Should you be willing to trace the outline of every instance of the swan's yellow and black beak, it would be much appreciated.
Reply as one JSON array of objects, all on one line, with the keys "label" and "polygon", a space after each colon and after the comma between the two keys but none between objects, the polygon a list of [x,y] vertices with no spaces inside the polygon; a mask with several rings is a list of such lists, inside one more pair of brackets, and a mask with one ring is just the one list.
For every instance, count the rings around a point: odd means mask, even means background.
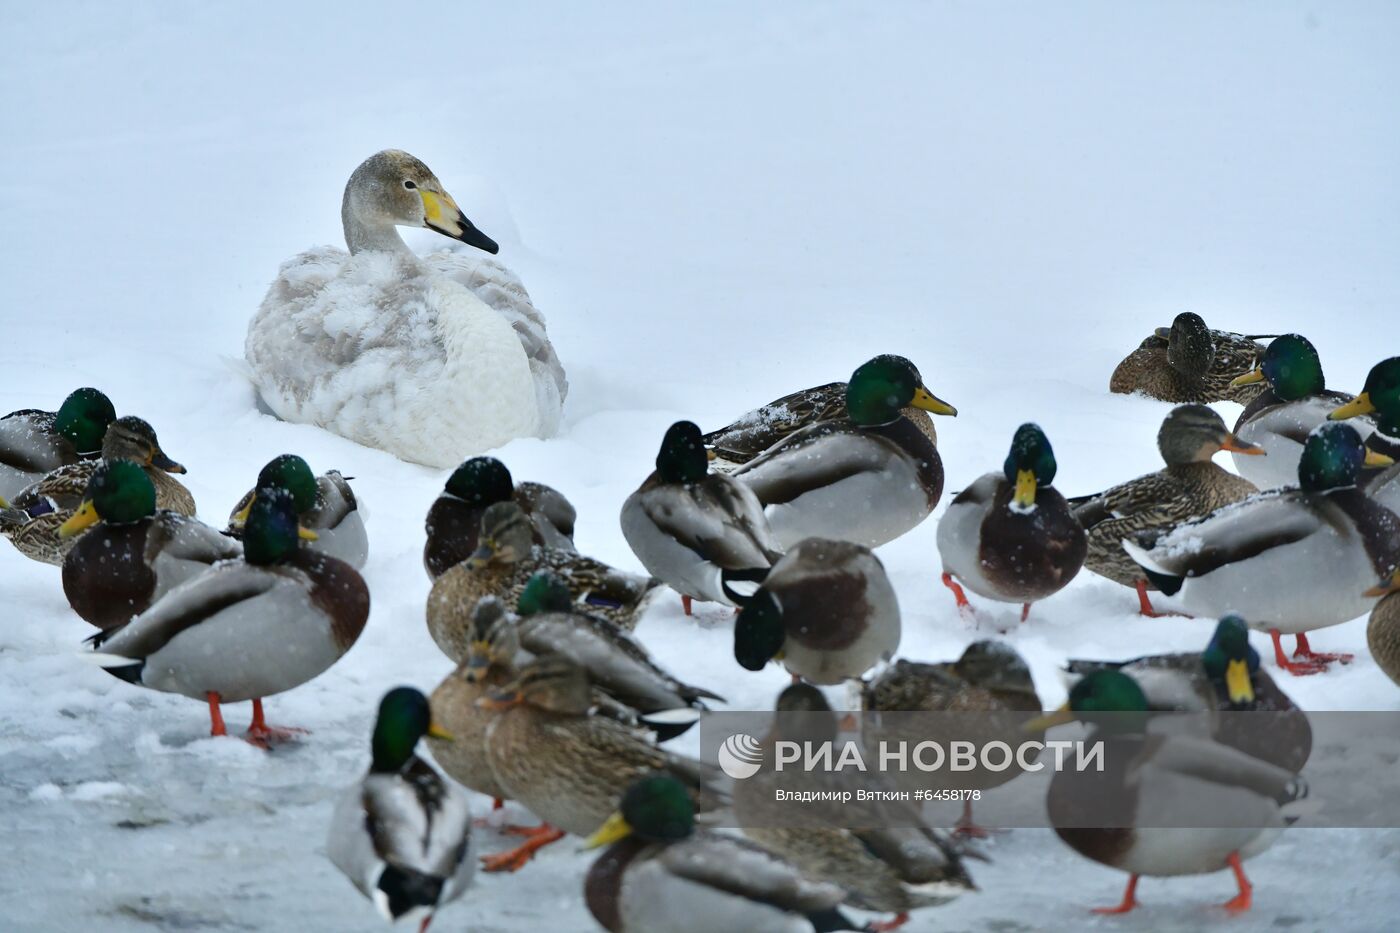
[{"label": "swan's yellow and black beak", "polygon": [[1022,725],[1022,731],[1030,733],[1040,733],[1059,725],[1073,722],[1076,718],[1068,703],[1057,710],[1029,720]]},{"label": "swan's yellow and black beak", "polygon": [[91,499],[83,502],[74,514],[60,525],[58,529],[58,535],[60,539],[66,539],[78,534],[95,524],[101,519]]},{"label": "swan's yellow and black beak", "polygon": [[1235,387],[1258,383],[1265,380],[1265,375],[1262,368],[1257,368],[1249,372],[1244,374],[1231,381],[1230,386]]},{"label": "swan's yellow and black beak", "polygon": [[606,820],[602,826],[584,841],[582,848],[586,850],[600,847],[626,838],[633,834],[633,829],[620,812],[615,812]]},{"label": "swan's yellow and black beak", "polygon": [[478,229],[462,212],[451,196],[444,192],[433,192],[420,187],[419,192],[424,206],[424,225],[444,235],[493,254],[500,252],[498,244]]},{"label": "swan's yellow and black beak", "polygon": [[1363,392],[1350,402],[1343,405],[1332,411],[1328,416],[1329,420],[1341,420],[1372,413],[1377,411],[1367,392]]},{"label": "swan's yellow and black beak", "polygon": [[1249,673],[1247,662],[1241,658],[1228,661],[1225,677],[1227,691],[1231,703],[1240,704],[1254,701],[1255,695]]},{"label": "swan's yellow and black beak", "polygon": [[910,404],[914,407],[935,414],[949,416],[957,416],[956,408],[935,396],[921,384],[915,389],[915,394]]},{"label": "swan's yellow and black beak", "polygon": [[1029,508],[1035,504],[1038,484],[1035,471],[1026,469],[1018,469],[1014,494],[1014,503],[1021,508]]}]

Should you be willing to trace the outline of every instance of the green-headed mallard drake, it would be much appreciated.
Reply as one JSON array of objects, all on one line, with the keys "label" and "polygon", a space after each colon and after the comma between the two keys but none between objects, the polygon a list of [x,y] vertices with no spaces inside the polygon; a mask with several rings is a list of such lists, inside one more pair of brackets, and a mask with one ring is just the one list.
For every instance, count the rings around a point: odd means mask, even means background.
[{"label": "green-headed mallard drake", "polygon": [[646,569],[682,595],[685,612],[690,615],[692,598],[736,606],[746,598],[730,588],[734,580],[760,581],[781,553],[757,497],[747,485],[725,474],[710,472],[708,455],[697,426],[688,420],[674,423],[665,434],[656,461],[656,469],[623,504],[620,524],[627,542]]},{"label": "green-headed mallard drake", "polygon": [[126,623],[178,585],[209,569],[211,564],[242,555],[240,544],[197,520],[172,511],[156,509],[156,492],[142,467],[126,460],[104,460],[95,467],[80,507],[57,530],[61,539],[81,535],[62,561],[63,590],[76,614],[103,630]]},{"label": "green-headed mallard drake", "polygon": [[1307,717],[1260,666],[1260,656],[1249,643],[1248,628],[1241,616],[1230,614],[1221,619],[1204,651],[1147,656],[1125,661],[1068,660],[1066,669],[1073,677],[1083,677],[1099,670],[1119,670],[1131,676],[1145,693],[1149,711],[1242,713],[1259,711],[1270,715],[1258,717],[1225,716],[1213,719],[1212,738],[1290,772],[1300,771],[1310,755],[1313,737]]},{"label": "green-headed mallard drake", "polygon": [[[819,690],[808,684],[793,684],[779,695],[771,732],[760,741],[764,762],[756,774],[734,784],[733,811],[747,836],[793,863],[810,877],[841,886],[846,892],[845,904],[853,908],[898,914],[892,922],[872,925],[866,929],[893,930],[907,921],[910,910],[945,904],[975,887],[962,861],[963,851],[946,833],[923,824],[916,805],[842,805],[843,812],[812,810],[795,819],[774,809],[776,790],[796,786],[820,792],[850,790],[849,775],[816,771],[784,774],[773,765],[777,742],[841,745],[836,716]],[[863,788],[878,787],[878,775],[862,774],[854,785]]]},{"label": "green-headed mallard drake", "polygon": [[840,886],[806,877],[793,863],[747,840],[696,828],[693,802],[687,788],[671,776],[661,774],[640,778],[627,789],[616,812],[584,844],[590,848],[611,844],[592,865],[584,882],[585,901],[594,919],[610,933],[652,933],[661,929],[676,933],[805,933],[865,929],[846,918],[838,909],[846,894]]},{"label": "green-headed mallard drake", "polygon": [[507,605],[515,605],[533,574],[545,570],[556,574],[564,580],[583,610],[601,615],[631,631],[648,596],[661,582],[621,571],[596,560],[571,552],[532,544],[532,527],[526,513],[512,501],[491,505],[483,515],[480,543],[472,557],[449,569],[434,582],[427,601],[427,622],[434,641],[452,660],[462,660],[472,612],[479,599],[494,595]]},{"label": "green-headed mallard drake", "polygon": [[310,547],[346,562],[358,570],[364,566],[368,555],[367,533],[356,497],[347,480],[339,471],[331,470],[317,477],[303,458],[293,454],[283,454],[272,459],[260,471],[254,488],[243,496],[230,514],[227,534],[239,539],[252,503],[260,490],[276,488],[290,492],[298,512],[300,526],[317,534]]},{"label": "green-headed mallard drake", "polygon": [[1149,732],[1148,700],[1132,676],[1110,669],[1090,674],[1073,686],[1066,708],[1027,725],[1037,729],[1077,719],[1096,725],[1088,741],[1104,743],[1104,768],[1060,769],[1053,776],[1047,798],[1048,815],[1059,837],[1082,856],[1131,874],[1123,900],[1115,907],[1097,909],[1098,913],[1125,913],[1138,906],[1135,895],[1139,877],[1207,874],[1231,868],[1238,885],[1238,895],[1223,906],[1232,913],[1250,909],[1252,891],[1241,862],[1267,849],[1291,820],[1287,805],[1307,795],[1306,783],[1293,773],[1208,739]]},{"label": "green-headed mallard drake", "polygon": [[790,673],[817,684],[834,684],[860,677],[877,664],[893,656],[902,637],[898,601],[881,562],[868,548],[846,541],[808,538],[795,545],[776,563],[757,592],[735,619],[734,648],[736,660],[748,670],[761,670],[770,660],[780,660]]},{"label": "green-headed mallard drake", "polygon": [[[862,709],[868,713],[926,712],[987,714],[984,741],[1003,740],[1015,747],[1022,739],[1018,728],[1026,717],[1012,714],[1038,713],[1042,708],[1028,665],[1015,649],[1003,641],[981,640],[971,643],[956,662],[924,663],[900,659],[871,681],[862,685]],[[1010,781],[1021,773],[1020,767],[998,771],[980,770],[974,773],[963,772],[957,778],[959,788],[989,789]],[[898,735],[907,725],[926,730],[927,723],[893,717],[890,723],[878,726],[881,735],[895,741],[912,737]],[[972,821],[972,802],[967,800],[957,829],[960,834],[978,836],[986,834]],[[928,786],[928,775],[917,776],[922,786]]]},{"label": "green-headed mallard drake", "polygon": [[98,457],[107,428],[116,417],[114,407],[106,395],[96,389],[86,387],[75,390],[67,397],[56,412],[28,409],[13,412],[0,419],[0,500],[12,499],[22,490],[53,470],[84,460]]},{"label": "green-headed mallard drake", "polygon": [[1021,604],[1023,622],[1032,604],[1060,590],[1072,580],[1084,563],[1087,549],[1086,534],[1064,497],[1051,484],[1058,470],[1051,445],[1039,426],[1027,423],[1017,429],[1002,471],[985,474],[964,490],[952,502],[937,527],[937,544],[943,565],[943,582],[954,592],[960,611],[969,607],[962,585],[988,599]]},{"label": "green-headed mallard drake", "polygon": [[1234,384],[1236,378],[1254,369],[1265,348],[1253,337],[1208,328],[1200,316],[1190,311],[1178,314],[1169,328],[1159,328],[1115,368],[1110,380],[1110,392],[1123,394],[1140,393],[1159,400],[1176,403],[1203,403],[1231,401],[1246,405],[1264,390],[1262,386]]},{"label": "green-headed mallard drake", "polygon": [[1248,455],[1262,455],[1262,448],[1241,441],[1228,431],[1220,416],[1205,405],[1190,404],[1177,407],[1164,419],[1156,440],[1166,468],[1123,483],[1098,494],[1070,499],[1076,517],[1086,530],[1088,547],[1085,568],[1138,591],[1142,615],[1157,616],[1148,596],[1149,584],[1138,566],[1124,550],[1120,542],[1127,536],[1145,545],[1185,521],[1201,517],[1222,506],[1239,501],[1259,490],[1251,483],[1221,468],[1210,459],[1221,449]]},{"label": "green-headed mallard drake", "polygon": [[368,773],[341,798],[334,811],[327,841],[327,852],[332,862],[389,922],[407,918],[425,932],[436,911],[464,894],[477,864],[471,856],[471,817],[467,796],[414,753],[419,740],[428,736],[450,741],[451,736],[434,722],[428,700],[417,689],[402,687],[389,691],[381,701],[371,741],[372,759]]},{"label": "green-headed mallard drake", "polygon": [[1368,494],[1400,515],[1400,357],[1392,357],[1375,365],[1368,374],[1362,393],[1351,402],[1336,409],[1329,416],[1330,421],[1372,415],[1376,423],[1375,431],[1365,438],[1368,451],[1398,462],[1389,466],[1363,470],[1361,484]]},{"label": "green-headed mallard drake", "polygon": [[[1363,460],[1368,457],[1359,434],[1346,423],[1326,422],[1309,435],[1298,465],[1299,486],[1260,493],[1182,525],[1145,548],[1126,538],[1122,544],[1152,582],[1167,595],[1179,595],[1188,613],[1217,618],[1236,611],[1255,628],[1271,631],[1278,665],[1295,674],[1314,673],[1338,658],[1312,653],[1305,633],[1364,615],[1375,603],[1361,594],[1400,565],[1400,518],[1355,487]],[[1285,658],[1279,635],[1296,634],[1298,664]]]},{"label": "green-headed mallard drake", "polygon": [[[716,468],[727,472],[753,459],[790,435],[814,424],[847,418],[848,382],[833,382],[792,393],[745,414],[731,424],[704,435],[703,441],[716,455]],[[933,445],[937,443],[936,430],[928,409],[907,404],[899,412],[922,431]],[[901,356],[886,355],[878,358],[912,372],[917,383],[922,385],[922,379],[913,363]]]},{"label": "green-headed mallard drake", "polygon": [[369,592],[360,574],[344,562],[301,546],[295,508],[291,495],[278,489],[256,498],[245,525],[243,559],[222,562],[167,594],[130,622],[89,639],[103,667],[114,676],[136,685],[209,702],[212,735],[226,735],[220,703],[253,700],[251,738],[263,743],[280,735],[264,722],[261,698],[295,688],[324,672],[351,648],[363,630],[369,614]]},{"label": "green-headed mallard drake", "polygon": [[1380,598],[1369,618],[1367,630],[1368,647],[1377,664],[1391,680],[1400,686],[1400,570],[1396,570],[1387,581],[1367,591],[1366,595]]},{"label": "green-headed mallard drake", "polygon": [[471,557],[477,551],[482,517],[487,507],[500,502],[513,501],[524,510],[531,523],[534,543],[545,547],[572,552],[576,511],[563,495],[547,485],[530,482],[515,483],[505,465],[493,457],[474,457],[457,467],[447,481],[443,492],[430,507],[425,524],[426,540],[423,558],[428,575],[435,580],[452,567]]},{"label": "green-headed mallard drake", "polygon": [[754,491],[764,508],[778,544],[785,548],[808,536],[836,538],[874,547],[903,535],[930,515],[943,493],[943,465],[934,441],[901,411],[909,407],[938,414],[955,415],[956,409],[930,394],[917,370],[902,357],[880,356],[857,368],[846,388],[846,415],[840,418],[809,424],[791,433],[732,473]]},{"label": "green-headed mallard drake", "polygon": [[153,429],[143,419],[127,416],[112,421],[104,437],[101,460],[83,460],[54,470],[20,492],[0,514],[0,533],[8,537],[19,551],[34,560],[60,566],[75,538],[59,538],[58,529],[81,505],[91,477],[99,462],[107,460],[128,460],[143,466],[155,489],[157,508],[193,517],[195,513],[195,503],[189,491],[169,474],[186,472],[185,468],[168,457],[161,449]]},{"label": "green-headed mallard drake", "polygon": [[635,779],[662,770],[682,781],[704,810],[719,802],[713,790],[719,773],[715,767],[656,748],[645,733],[595,711],[591,686],[582,668],[567,659],[553,654],[538,659],[520,669],[513,683],[492,693],[483,703],[499,711],[487,728],[487,750],[491,768],[504,792],[556,829],[555,833],[534,837],[515,850],[488,858],[487,871],[516,870],[541,846],[566,833],[587,837],[598,830],[616,809],[622,795]]},{"label": "green-headed mallard drake", "polygon": [[[1288,333],[1271,342],[1258,368],[1238,378],[1238,384],[1267,383],[1268,388],[1246,407],[1237,420],[1233,433],[1242,441],[1262,448],[1268,456],[1260,457],[1238,452],[1232,454],[1237,471],[1263,491],[1294,484],[1298,461],[1309,433],[1329,418],[1331,412],[1353,400],[1353,396],[1327,389],[1319,357],[1311,342],[1298,335]],[[1353,423],[1363,439],[1375,428],[1370,418]]]}]

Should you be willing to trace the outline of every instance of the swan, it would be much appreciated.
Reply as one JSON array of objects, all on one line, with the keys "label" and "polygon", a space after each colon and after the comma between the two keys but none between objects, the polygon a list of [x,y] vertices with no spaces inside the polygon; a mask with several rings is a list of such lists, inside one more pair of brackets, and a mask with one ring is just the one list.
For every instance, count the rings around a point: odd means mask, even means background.
[{"label": "swan", "polygon": [[[552,435],[557,429],[568,382],[539,314],[519,278],[485,253],[496,254],[499,246],[467,219],[430,168],[403,150],[384,150],[365,160],[351,175],[343,194],[342,221],[349,252],[330,246],[309,249],[283,264],[249,326],[244,352],[255,385],[267,406],[283,420],[312,424],[409,461],[444,468],[518,437]],[[426,227],[484,252],[442,251],[419,257],[410,251],[395,226]]]}]

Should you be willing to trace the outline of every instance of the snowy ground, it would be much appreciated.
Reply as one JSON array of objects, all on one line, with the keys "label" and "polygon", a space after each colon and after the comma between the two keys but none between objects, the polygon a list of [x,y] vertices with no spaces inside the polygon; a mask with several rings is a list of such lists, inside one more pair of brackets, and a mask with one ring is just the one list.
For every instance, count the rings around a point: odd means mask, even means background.
[{"label": "snowy ground", "polygon": [[[407,681],[429,690],[449,669],[423,627],[422,518],[445,476],[258,413],[250,387],[226,361],[240,356],[245,325],[281,259],[314,244],[340,242],[339,197],[347,173],[369,152],[395,145],[423,157],[529,284],[573,382],[561,438],[515,442],[498,453],[518,476],[556,484],[579,508],[582,551],[635,567],[616,522],[621,501],[648,471],[664,426],[682,415],[709,427],[791,389],[842,377],[875,352],[904,352],[962,416],[938,424],[951,490],[1000,463],[1015,425],[1037,419],[1056,445],[1063,491],[1087,492],[1158,466],[1153,437],[1166,406],[1105,393],[1112,365],[1150,330],[1188,308],[1231,330],[1307,333],[1337,388],[1356,389],[1394,331],[1400,190],[1395,6],[1059,4],[994,15],[972,4],[608,6],[520,3],[350,12],[264,3],[213,7],[5,2],[0,40],[0,410],[54,405],[77,384],[102,386],[122,412],[147,417],[188,474],[205,520],[220,521],[268,457],[288,449],[353,476],[371,515],[373,617],[354,652],[317,682],[269,702],[270,717],[312,729],[306,742],[267,755],[234,740],[211,741],[200,705],[123,685],[74,658],[87,627],[67,610],[56,572],[0,546],[0,909],[5,930],[378,930],[379,921],[322,856],[331,799],[365,767],[371,710],[386,687]],[[1234,893],[1228,875],[1143,883],[1144,909],[1124,919],[1091,919],[1086,906],[1116,902],[1123,877],[1077,857],[1047,832],[1017,831],[995,841],[977,893],[915,917],[908,930],[1175,929],[1392,930],[1400,895],[1400,831],[1295,831],[1250,864],[1256,908],[1228,922],[1214,906]],[[1011,607],[984,607],[982,633],[1001,629],[1029,659],[1046,703],[1063,699],[1055,668],[1067,655],[1112,656],[1203,645],[1211,622],[1138,619],[1132,594],[1086,574],[1018,627]],[[487,877],[439,919],[443,931],[591,930],[578,890],[587,859],[569,841],[514,877]],[[726,618],[713,610],[689,621],[666,599],[639,630],[661,661],[746,708],[766,708],[785,679],[775,668],[756,676],[734,666]],[[902,598],[906,657],[951,658],[973,634],[937,580],[933,520],[881,551]],[[1361,653],[1351,668],[1286,684],[1305,709],[1400,709],[1400,692],[1366,658],[1361,619],[1318,635],[1318,648]]]}]

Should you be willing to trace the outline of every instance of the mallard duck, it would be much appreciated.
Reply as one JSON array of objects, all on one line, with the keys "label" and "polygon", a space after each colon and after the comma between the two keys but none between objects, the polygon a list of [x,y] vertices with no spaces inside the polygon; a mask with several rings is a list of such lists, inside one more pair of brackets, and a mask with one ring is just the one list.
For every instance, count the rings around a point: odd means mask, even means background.
[{"label": "mallard duck", "polygon": [[[1349,419],[1364,415],[1374,415],[1376,429],[1365,439],[1368,450],[1384,458],[1400,461],[1400,357],[1392,357],[1375,365],[1368,374],[1362,393],[1351,402],[1332,411],[1329,420]],[[1387,507],[1400,514],[1400,464],[1363,471],[1360,482],[1367,493]]]},{"label": "mallard duck", "polygon": [[899,603],[881,562],[867,547],[845,541],[809,538],[798,543],[774,565],[759,590],[737,616],[734,629],[735,659],[748,670],[759,671],[771,660],[780,660],[791,674],[817,684],[834,684],[860,677],[878,663],[893,656],[901,639]]},{"label": "mallard duck", "polygon": [[[1009,643],[981,639],[969,645],[957,661],[930,664],[900,659],[870,682],[862,684],[862,708],[869,713],[925,712],[946,713],[985,713],[986,730],[978,735],[986,741],[1004,740],[1013,746],[1019,744],[1022,716],[1002,714],[1034,713],[1043,709],[1027,664]],[[960,772],[957,779],[959,788],[991,789],[1020,775],[1020,767],[997,771]],[[880,723],[878,733],[896,742],[909,727],[926,731],[928,723],[894,716],[889,724]],[[957,830],[962,835],[985,836],[987,832],[976,825],[972,818],[972,801],[966,800]],[[928,786],[927,775],[918,775],[920,787]]]},{"label": "mallard duck", "polygon": [[1167,467],[1093,495],[1070,499],[1076,518],[1086,530],[1088,547],[1085,568],[1138,591],[1141,614],[1157,617],[1147,593],[1150,585],[1135,562],[1125,552],[1120,542],[1127,536],[1149,547],[1157,536],[1186,521],[1206,515],[1217,508],[1243,499],[1258,491],[1253,484],[1219,467],[1210,458],[1221,449],[1248,455],[1263,455],[1260,447],[1239,440],[1227,430],[1221,417],[1207,406],[1193,404],[1176,407],[1162,422],[1156,442]]},{"label": "mallard duck", "polygon": [[1224,716],[1212,718],[1211,738],[1293,773],[1300,771],[1312,752],[1312,730],[1306,716],[1260,666],[1260,656],[1249,643],[1248,627],[1242,618],[1231,613],[1221,619],[1204,651],[1147,656],[1124,661],[1069,660],[1066,666],[1068,673],[1078,679],[1100,670],[1118,670],[1130,675],[1146,695],[1150,712],[1267,713],[1260,717]]},{"label": "mallard duck", "polygon": [[297,509],[301,527],[314,531],[317,537],[309,546],[361,569],[369,556],[367,534],[356,496],[345,477],[339,471],[331,470],[317,477],[303,458],[293,454],[283,454],[272,459],[260,471],[255,486],[241,498],[231,513],[226,534],[240,539],[248,512],[259,490],[277,487],[290,492]]},{"label": "mallard duck", "polygon": [[589,681],[582,668],[565,658],[551,654],[524,666],[510,685],[491,694],[483,703],[500,712],[487,726],[487,749],[490,765],[501,788],[556,830],[530,839],[515,850],[486,859],[487,871],[517,870],[542,846],[567,833],[586,837],[597,831],[615,810],[624,791],[635,779],[657,771],[667,772],[683,782],[703,808],[713,807],[718,801],[713,789],[719,773],[715,767],[656,748],[643,732],[595,711]]},{"label": "mallard duck", "polygon": [[[1305,633],[1364,615],[1375,603],[1361,593],[1400,564],[1400,518],[1355,487],[1366,452],[1358,433],[1347,424],[1326,422],[1308,436],[1298,467],[1299,487],[1260,493],[1181,526],[1159,538],[1150,550],[1127,538],[1122,544],[1152,582],[1168,596],[1178,594],[1190,614],[1217,617],[1237,611],[1255,628],[1271,632],[1278,665],[1294,674],[1316,673],[1333,660],[1350,660],[1312,652]],[[1295,634],[1299,664],[1284,656],[1280,634]]]},{"label": "mallard duck", "polygon": [[1087,549],[1086,534],[1064,497],[1051,485],[1058,470],[1051,445],[1039,426],[1027,423],[1018,428],[1002,472],[983,475],[954,499],[937,527],[937,545],[943,564],[943,583],[953,591],[960,610],[970,607],[961,586],[989,599],[1022,604],[1021,620],[1025,621],[1032,603],[1059,591],[1073,579],[1083,565]]},{"label": "mallard duck", "polygon": [[784,549],[804,538],[815,536],[847,540],[870,547],[879,546],[909,531],[932,513],[943,491],[943,467],[935,442],[901,411],[909,407],[941,415],[956,415],[956,409],[929,393],[916,369],[902,357],[879,356],[857,368],[846,387],[846,417],[809,424],[787,435],[731,474],[749,486],[763,504],[776,540]]},{"label": "mallard duck", "polygon": [[483,516],[479,548],[472,557],[451,568],[434,582],[427,601],[427,624],[436,644],[452,659],[459,662],[465,653],[466,637],[473,608],[483,596],[496,596],[509,606],[518,603],[521,593],[535,572],[548,571],[558,574],[568,585],[576,601],[587,611],[597,613],[631,631],[648,596],[661,582],[620,571],[600,562],[574,553],[532,544],[532,527],[524,511],[512,501],[490,505]]},{"label": "mallard duck", "polygon": [[327,852],[332,862],[388,921],[420,921],[419,932],[426,931],[436,911],[463,895],[474,873],[476,862],[471,856],[471,817],[467,796],[415,754],[416,745],[425,735],[450,742],[451,736],[434,722],[428,700],[417,689],[402,687],[389,691],[381,701],[372,737],[372,760],[368,773],[341,798],[334,811],[327,841]]},{"label": "mallard duck", "polygon": [[1369,618],[1367,630],[1368,647],[1377,664],[1391,680],[1400,686],[1400,570],[1396,570],[1388,581],[1367,591],[1366,595],[1380,598]]},{"label": "mallard duck", "polygon": [[1035,730],[1078,719],[1097,725],[1088,741],[1104,743],[1104,768],[1058,769],[1052,779],[1046,802],[1050,819],[1059,837],[1082,856],[1131,874],[1123,900],[1116,907],[1096,909],[1098,913],[1123,914],[1138,906],[1135,895],[1139,877],[1205,874],[1231,868],[1238,885],[1238,895],[1223,906],[1230,912],[1242,912],[1252,905],[1252,890],[1241,863],[1271,846],[1291,817],[1288,805],[1307,795],[1307,784],[1295,774],[1216,742],[1184,735],[1165,735],[1148,732],[1147,698],[1132,677],[1115,670],[1090,673],[1073,687],[1066,708],[1026,725]]},{"label": "mallard duck", "polygon": [[[1267,383],[1268,388],[1246,407],[1237,420],[1233,432],[1241,441],[1261,447],[1268,456],[1260,457],[1238,452],[1232,454],[1237,472],[1263,490],[1294,484],[1301,450],[1310,432],[1329,418],[1331,412],[1353,400],[1351,395],[1326,389],[1322,367],[1316,350],[1308,340],[1296,334],[1287,334],[1271,342],[1258,368],[1236,379],[1236,383],[1243,385]],[[1368,417],[1352,424],[1364,438],[1375,428]]]},{"label": "mallard duck", "polygon": [[262,745],[286,732],[266,725],[261,698],[298,687],[327,670],[355,644],[369,616],[369,592],[360,574],[341,560],[301,547],[294,500],[285,490],[271,490],[255,499],[245,526],[243,559],[224,561],[169,593],[131,621],[90,638],[100,664],[112,675],[133,684],[209,702],[212,736],[226,735],[220,703],[252,700],[254,713],[248,737]]},{"label": "mallard duck", "polygon": [[1237,377],[1254,369],[1265,350],[1256,337],[1209,329],[1199,315],[1189,312],[1178,314],[1169,328],[1159,328],[1115,368],[1110,380],[1110,392],[1124,394],[1139,393],[1164,401],[1178,403],[1203,403],[1231,401],[1247,405],[1264,390],[1262,386],[1233,383]]},{"label": "mallard duck", "polygon": [[[848,382],[833,382],[792,393],[745,414],[729,425],[704,435],[703,441],[715,454],[715,468],[727,472],[753,459],[798,430],[818,423],[848,418],[847,399]],[[899,413],[918,427],[933,445],[937,443],[936,429],[928,411],[907,403]],[[894,365],[912,372],[917,383],[922,385],[923,381],[914,364],[902,356],[888,355],[881,357]]]},{"label": "mallard duck", "polygon": [[809,878],[793,864],[748,840],[695,828],[694,804],[686,787],[674,778],[663,774],[640,778],[627,789],[616,812],[584,844],[588,848],[611,844],[592,865],[584,882],[584,896],[591,914],[609,933],[652,933],[661,929],[676,933],[805,933],[866,929],[845,917],[838,908],[846,893],[840,886]]},{"label": "mallard duck", "polygon": [[162,450],[151,426],[140,418],[125,416],[112,422],[104,436],[101,460],[84,460],[54,470],[19,493],[0,514],[0,533],[8,537],[19,551],[34,560],[59,566],[76,539],[59,537],[58,529],[81,505],[89,482],[99,462],[114,460],[129,460],[142,466],[156,490],[156,507],[191,517],[195,515],[195,503],[189,491],[169,474],[187,472],[183,466],[170,459]]},{"label": "mallard duck", "polygon": [[86,387],[75,390],[67,397],[56,412],[28,409],[13,412],[0,419],[0,501],[14,498],[19,492],[51,471],[79,461],[98,457],[107,428],[116,417],[112,402],[98,389]]},{"label": "mallard duck", "polygon": [[103,460],[95,468],[80,506],[57,530],[61,540],[81,535],[62,561],[63,590],[76,614],[103,630],[126,623],[178,585],[209,569],[212,564],[242,555],[239,543],[196,520],[172,511],[156,509],[156,492],[143,468],[127,460]]},{"label": "mallard duck", "polygon": [[531,521],[534,544],[566,551],[574,551],[573,535],[576,518],[575,509],[562,494],[543,484],[528,482],[514,484],[511,475],[503,463],[493,457],[476,457],[461,463],[448,479],[443,492],[430,507],[425,524],[426,540],[423,557],[425,567],[431,579],[436,579],[452,567],[473,555],[477,549],[482,517],[486,508],[498,502],[513,501],[523,509]]},{"label": "mallard duck", "polygon": [[312,249],[283,264],[249,327],[244,351],[254,382],[267,405],[284,420],[312,424],[409,461],[442,468],[518,437],[552,435],[557,428],[568,384],[539,314],[518,278],[500,264],[478,253],[441,252],[418,258],[409,250],[394,227],[425,227],[493,255],[498,245],[469,222],[428,166],[404,151],[386,150],[369,157],[352,173],[345,189],[341,215],[349,254],[332,246]]},{"label": "mallard duck", "polygon": [[[846,891],[845,903],[852,908],[898,914],[891,922],[868,925],[868,930],[893,930],[907,922],[910,911],[943,904],[976,887],[962,862],[963,851],[943,831],[924,825],[916,809],[906,804],[874,805],[863,813],[859,805],[842,804],[840,810],[825,814],[816,809],[805,811],[800,818],[774,810],[777,789],[797,786],[819,792],[851,789],[847,779],[838,772],[802,771],[796,775],[776,769],[773,758],[778,741],[808,743],[817,748],[826,743],[840,744],[836,717],[820,692],[809,684],[794,684],[779,696],[772,729],[761,742],[763,764],[755,774],[734,784],[733,807],[745,835],[788,860],[812,878],[838,885]],[[878,788],[878,775],[861,773],[856,785],[864,789]],[[890,827],[849,829],[845,826]]]},{"label": "mallard duck", "polygon": [[682,595],[685,614],[690,615],[692,598],[736,606],[747,599],[731,587],[736,580],[761,581],[781,552],[764,515],[763,507],[749,486],[724,474],[710,472],[707,452],[696,424],[683,420],[672,425],[665,434],[656,461],[656,469],[623,504],[620,524],[627,542],[646,569]]}]

